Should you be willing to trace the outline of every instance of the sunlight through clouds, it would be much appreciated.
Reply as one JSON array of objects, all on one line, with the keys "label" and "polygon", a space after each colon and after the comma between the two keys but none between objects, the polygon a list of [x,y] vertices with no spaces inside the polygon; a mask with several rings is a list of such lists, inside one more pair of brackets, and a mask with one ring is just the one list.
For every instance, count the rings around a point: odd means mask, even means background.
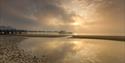
[{"label": "sunlight through clouds", "polygon": [[60,30],[62,29],[63,30],[71,31],[75,33],[80,33],[89,34],[87,33],[94,34],[108,34],[123,35],[125,31],[123,27],[125,26],[124,24],[125,22],[124,15],[125,17],[124,12],[125,8],[124,7],[124,1],[122,0],[84,0],[20,0],[11,0],[13,1],[7,0],[1,0],[1,12],[0,25],[6,25],[15,27],[23,29],[37,29],[41,30],[45,28],[47,29]]}]

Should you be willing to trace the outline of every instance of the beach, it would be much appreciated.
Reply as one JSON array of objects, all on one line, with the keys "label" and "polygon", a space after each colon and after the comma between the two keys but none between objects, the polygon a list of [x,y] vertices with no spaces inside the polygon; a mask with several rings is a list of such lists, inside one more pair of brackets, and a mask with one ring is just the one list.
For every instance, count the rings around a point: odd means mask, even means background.
[{"label": "beach", "polygon": [[31,53],[27,53],[22,49],[18,47],[18,46],[20,42],[26,39],[27,38],[22,37],[10,36],[0,36],[0,63],[44,63],[46,62],[42,59],[44,58],[37,58],[37,57],[30,54]]},{"label": "beach", "polygon": [[124,41],[119,41],[105,40],[87,39],[76,39],[58,38],[49,38],[33,37],[27,38],[29,37],[15,36],[0,36],[0,63],[124,63],[125,61],[125,45]]}]

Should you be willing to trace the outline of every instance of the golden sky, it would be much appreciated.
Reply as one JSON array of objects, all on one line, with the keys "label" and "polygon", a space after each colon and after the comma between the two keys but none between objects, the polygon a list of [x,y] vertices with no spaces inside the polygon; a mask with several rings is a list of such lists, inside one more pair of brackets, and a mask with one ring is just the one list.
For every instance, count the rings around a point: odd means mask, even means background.
[{"label": "golden sky", "polygon": [[71,31],[76,33],[87,34],[102,34],[121,35],[125,35],[125,28],[124,30],[125,24],[125,6],[124,0],[0,0],[0,4],[1,10],[0,9],[1,14],[0,21],[0,25],[5,25],[12,26],[17,28],[26,29],[41,30],[45,29],[50,30],[64,30]]}]

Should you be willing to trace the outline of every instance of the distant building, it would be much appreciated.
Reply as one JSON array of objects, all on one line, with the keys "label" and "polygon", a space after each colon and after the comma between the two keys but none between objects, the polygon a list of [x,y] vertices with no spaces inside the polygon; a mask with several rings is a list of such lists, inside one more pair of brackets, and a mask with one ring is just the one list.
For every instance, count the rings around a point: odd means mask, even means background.
[{"label": "distant building", "polygon": [[60,34],[74,34],[72,32],[62,31],[64,30],[57,32]]}]

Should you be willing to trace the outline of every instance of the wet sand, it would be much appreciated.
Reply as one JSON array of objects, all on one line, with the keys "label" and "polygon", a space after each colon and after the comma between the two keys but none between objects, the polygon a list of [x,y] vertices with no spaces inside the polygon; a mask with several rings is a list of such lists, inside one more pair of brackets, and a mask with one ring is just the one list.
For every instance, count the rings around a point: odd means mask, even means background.
[{"label": "wet sand", "polygon": [[95,39],[104,40],[108,40],[121,41],[125,41],[125,36],[112,36],[98,35],[67,35],[63,34],[65,35],[61,35],[49,34],[51,35],[45,34],[24,34],[26,35],[22,34],[18,34],[20,35],[17,34],[15,35],[1,35],[4,36],[17,36],[30,37],[40,37],[44,38],[42,37],[49,38],[58,38],[65,37],[75,39]]},{"label": "wet sand", "polygon": [[46,63],[46,62],[43,55],[40,59],[40,56],[39,58],[30,54],[31,53],[27,53],[22,49],[18,47],[18,46],[20,42],[26,39],[27,38],[22,37],[10,36],[0,36],[0,63]]}]

